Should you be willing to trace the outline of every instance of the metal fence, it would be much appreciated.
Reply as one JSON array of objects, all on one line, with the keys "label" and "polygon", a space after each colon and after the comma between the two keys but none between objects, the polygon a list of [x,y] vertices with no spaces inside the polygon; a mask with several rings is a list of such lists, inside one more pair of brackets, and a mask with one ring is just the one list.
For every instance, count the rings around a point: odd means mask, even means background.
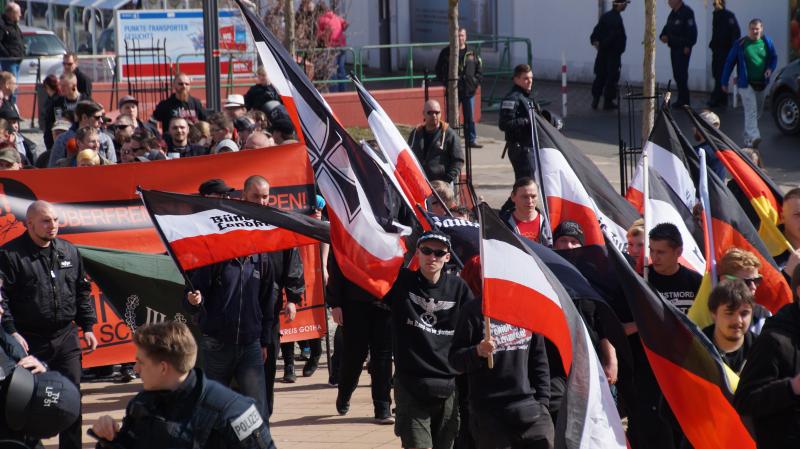
[{"label": "metal fence", "polygon": [[618,91],[618,105],[619,167],[620,173],[621,195],[625,195],[629,184],[633,177],[647,136],[642,136],[642,113],[645,103],[650,100],[654,100],[656,105],[661,103],[662,93],[657,90],[655,96],[644,96],[642,92],[632,90],[631,86],[626,86]]}]

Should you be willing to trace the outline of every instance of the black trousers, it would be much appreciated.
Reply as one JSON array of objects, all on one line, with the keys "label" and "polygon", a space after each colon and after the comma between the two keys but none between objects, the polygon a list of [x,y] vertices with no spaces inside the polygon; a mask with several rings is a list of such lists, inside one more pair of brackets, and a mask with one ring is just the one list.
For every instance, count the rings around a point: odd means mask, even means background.
[{"label": "black trousers", "polygon": [[[73,323],[68,326],[51,334],[41,334],[22,331],[20,332],[27,341],[29,346],[29,353],[47,364],[50,370],[60,373],[80,388],[80,380],[82,371],[81,362],[81,351],[77,328]],[[59,434],[59,449],[81,449],[82,443],[81,415],[69,428]]]},{"label": "black trousers", "polygon": [[531,155],[532,147],[526,147],[516,144],[508,143],[508,156],[513,168],[515,179],[515,181],[523,177],[534,177],[534,171],[532,167],[532,160]]},{"label": "black trousers", "polygon": [[333,384],[338,385],[340,374],[342,352],[344,351],[343,331],[343,326],[337,326],[333,339],[333,350],[330,358],[329,375],[329,381]]},{"label": "black trousers", "polygon": [[599,51],[596,57],[594,68],[595,78],[592,87],[592,93],[593,97],[598,98],[604,96],[606,104],[617,98],[617,88],[620,78],[621,54]]},{"label": "black trousers", "polygon": [[278,352],[280,348],[280,322],[276,320],[272,331],[273,341],[267,349],[267,356],[264,367],[265,371],[266,395],[266,416],[269,417],[272,415],[274,403],[274,387],[276,375],[277,362]]},{"label": "black trousers", "polygon": [[721,82],[722,74],[727,56],[730,49],[714,49],[712,52],[712,75],[715,81],[713,89],[711,93],[710,100],[713,103],[727,104],[727,94],[724,93],[721,88]]},{"label": "black trousers", "polygon": [[673,78],[677,86],[678,92],[678,97],[677,102],[679,105],[690,104],[690,94],[688,86],[688,71],[691,52],[687,55],[683,53],[683,48],[678,48],[674,49],[671,49],[671,60],[673,72]]},{"label": "black trousers", "polygon": [[341,355],[338,390],[339,398],[344,402],[348,402],[356,389],[368,351],[370,355],[370,369],[372,398],[376,407],[388,407],[391,402],[392,353],[391,318],[390,312],[371,304],[354,301],[346,301],[342,308],[344,323],[342,327],[344,345]]},{"label": "black trousers", "polygon": [[310,358],[318,361],[321,356],[322,350],[322,339],[311,339],[295,342],[282,343],[280,346],[283,360],[285,366],[294,366],[294,346],[296,342],[301,349],[305,343],[310,347]]}]

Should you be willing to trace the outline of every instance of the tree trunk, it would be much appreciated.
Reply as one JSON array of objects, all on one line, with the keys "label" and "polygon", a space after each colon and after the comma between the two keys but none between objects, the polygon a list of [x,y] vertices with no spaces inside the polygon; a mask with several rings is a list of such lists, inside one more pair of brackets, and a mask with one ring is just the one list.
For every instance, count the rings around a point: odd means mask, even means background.
[{"label": "tree trunk", "polygon": [[293,0],[284,0],[284,19],[285,29],[284,46],[294,58],[296,53],[295,42],[296,42],[295,35],[295,9]]},{"label": "tree trunk", "polygon": [[447,85],[447,120],[452,127],[459,127],[458,94],[458,57],[459,53],[458,36],[459,25],[458,22],[458,8],[459,0],[449,0],[449,10],[448,14],[449,24],[449,43],[450,47],[449,64],[449,69]]},{"label": "tree trunk", "polygon": [[[655,57],[656,35],[656,0],[645,0],[645,30],[643,43],[644,47],[643,78],[643,96],[648,97],[654,97],[656,92],[655,79]],[[654,123],[655,99],[649,99],[644,102],[642,113],[642,141],[647,139]]]}]

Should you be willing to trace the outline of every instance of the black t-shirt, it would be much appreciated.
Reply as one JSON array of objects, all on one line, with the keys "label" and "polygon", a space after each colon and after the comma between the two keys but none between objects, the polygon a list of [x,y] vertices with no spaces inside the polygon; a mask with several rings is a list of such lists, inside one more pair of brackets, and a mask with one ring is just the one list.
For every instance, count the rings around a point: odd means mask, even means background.
[{"label": "black t-shirt", "polygon": [[461,278],[443,273],[436,284],[432,284],[417,271],[402,269],[394,285],[384,299],[392,310],[393,348],[397,377],[422,398],[446,398],[454,391],[456,371],[449,362],[448,358],[458,318],[462,305],[473,298],[471,293],[465,282]]},{"label": "black t-shirt", "polygon": [[724,362],[736,373],[740,373],[746,361],[746,358],[755,339],[754,334],[750,331],[746,332],[744,338],[744,342],[740,348],[731,352],[723,352],[723,350],[717,346],[713,336],[715,329],[715,325],[713,324],[703,329],[703,332],[716,347]]},{"label": "black t-shirt", "polygon": [[200,120],[205,120],[206,116],[205,109],[197,98],[191,96],[185,101],[180,101],[174,94],[157,104],[152,116],[161,123],[162,129],[166,136],[169,129],[169,123],[172,118],[179,117],[183,117],[190,123],[195,123]]},{"label": "black t-shirt", "polygon": [[424,144],[423,151],[427,150],[429,148],[432,141],[437,133],[438,129],[438,128],[431,131],[426,130],[428,129],[424,129],[423,134],[423,140]]},{"label": "black t-shirt", "polygon": [[676,273],[669,276],[665,276],[657,273],[651,264],[648,268],[648,280],[653,287],[666,299],[685,314],[693,303],[702,280],[702,275],[681,265]]}]

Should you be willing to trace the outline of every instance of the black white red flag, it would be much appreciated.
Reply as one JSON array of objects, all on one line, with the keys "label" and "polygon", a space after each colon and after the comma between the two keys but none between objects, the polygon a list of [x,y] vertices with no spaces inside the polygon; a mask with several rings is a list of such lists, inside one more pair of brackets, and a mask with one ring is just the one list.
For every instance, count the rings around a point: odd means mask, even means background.
[{"label": "black white red flag", "polygon": [[141,198],[162,240],[180,268],[184,271],[193,269],[230,259],[264,252],[277,251],[330,240],[328,223],[307,216],[241,200],[205,197],[141,189]]},{"label": "black white red flag", "polygon": [[507,228],[487,204],[479,205],[481,214],[481,256],[483,276],[483,311],[485,316],[544,335],[559,351],[568,379],[567,393],[559,417],[556,447],[573,448],[621,449],[626,447],[624,431],[604,373],[585,326],[569,295],[554,275],[517,235]]},{"label": "black white red flag", "polygon": [[331,246],[344,276],[374,296],[383,297],[389,291],[402,265],[406,247],[400,233],[395,230],[390,212],[386,206],[386,198],[397,194],[387,184],[381,170],[339,123],[329,106],[276,37],[266,27],[261,19],[241,1],[237,0],[253,37],[261,60],[271,81],[282,98],[287,99],[296,112],[319,190],[326,199],[331,227]]}]

